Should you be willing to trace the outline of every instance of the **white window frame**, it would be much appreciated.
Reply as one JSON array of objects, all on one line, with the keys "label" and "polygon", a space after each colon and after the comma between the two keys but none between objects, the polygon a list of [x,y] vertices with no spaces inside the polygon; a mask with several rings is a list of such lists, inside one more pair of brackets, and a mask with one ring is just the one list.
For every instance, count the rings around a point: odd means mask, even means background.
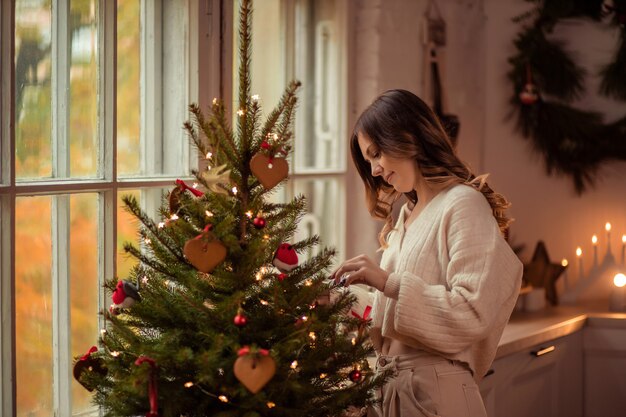
[{"label": "white window frame", "polygon": [[[98,58],[99,66],[98,133],[99,140],[98,179],[48,179],[16,182],[15,161],[15,85],[14,61],[15,1],[2,1],[0,6],[0,51],[1,55],[0,78],[3,93],[0,103],[0,223],[2,230],[0,238],[0,404],[0,415],[9,417],[17,414],[16,396],[15,325],[15,210],[17,198],[27,196],[52,196],[52,213],[58,220],[52,222],[52,285],[53,311],[53,411],[56,416],[71,416],[71,377],[69,292],[69,195],[83,193],[98,193],[98,278],[100,284],[107,278],[116,276],[117,207],[118,195],[129,189],[155,189],[172,186],[177,176],[156,176],[151,174],[159,171],[160,166],[145,166],[144,177],[117,178],[116,99],[116,21],[117,5],[115,1],[98,0]],[[225,49],[221,40],[222,22],[230,22],[219,0],[188,0],[187,18],[189,35],[186,44],[189,102],[196,102],[203,108],[207,108],[211,98],[220,94]],[[67,31],[53,30],[53,57],[58,55],[61,59],[53,59],[53,65],[61,70],[53,71],[53,113],[70,99],[59,94],[69,82],[68,76],[59,78],[57,74],[67,74],[67,48],[57,49],[60,44],[69,42]],[[66,152],[56,152],[67,142],[67,115],[53,114],[53,174],[61,178],[70,172]],[[142,128],[142,144],[147,160],[162,160],[163,148],[146,139],[159,132],[149,132],[160,117],[160,109],[151,108],[152,118],[147,118]],[[156,2],[142,0],[142,10],[151,10],[143,19],[155,24],[146,25],[142,37],[160,36],[158,23],[162,12],[161,8],[143,8]],[[70,0],[54,0],[53,5],[53,28],[66,27]],[[147,82],[144,89],[147,101],[160,93],[161,74],[157,71],[141,75]],[[146,62],[160,63],[158,54],[147,52],[142,58],[142,68]],[[103,289],[99,293],[99,310],[108,305],[108,296]],[[196,162],[186,145],[179,157]],[[104,326],[103,319],[99,318],[100,328]]]}]

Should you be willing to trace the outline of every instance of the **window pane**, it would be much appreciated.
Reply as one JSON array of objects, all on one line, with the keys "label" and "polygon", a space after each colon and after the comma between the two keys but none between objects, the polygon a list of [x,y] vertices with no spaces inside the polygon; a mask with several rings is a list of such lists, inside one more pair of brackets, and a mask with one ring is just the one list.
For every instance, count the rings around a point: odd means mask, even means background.
[{"label": "window pane", "polygon": [[296,65],[296,77],[303,82],[296,124],[296,171],[335,170],[344,169],[344,139],[341,121],[344,113],[341,96],[342,86],[340,82],[341,66],[341,40],[342,36],[338,22],[337,2],[326,0],[309,0],[301,3],[297,11],[295,27],[296,35],[296,43],[294,52]]},{"label": "window pane", "polygon": [[[97,344],[99,333],[98,313],[99,309],[98,298],[100,289],[98,277],[98,194],[76,194],[70,197],[70,279],[71,333],[71,357],[85,354],[90,347]],[[94,409],[91,403],[92,395],[72,377],[72,411],[73,415]]]},{"label": "window pane", "polygon": [[52,173],[51,134],[51,17],[50,2],[44,2],[24,0],[17,0],[15,4],[15,57],[16,97],[15,101],[16,179],[50,177]]},{"label": "window pane", "polygon": [[117,90],[118,122],[118,177],[173,175],[181,176],[189,172],[189,141],[182,127],[188,116],[187,108],[189,103],[188,78],[189,68],[188,49],[188,2],[123,0],[118,2],[118,86]]},{"label": "window pane", "polygon": [[140,0],[118,0],[117,15],[117,57],[117,107],[117,162],[118,176],[138,174],[140,170],[140,54]]},{"label": "window pane", "polygon": [[73,177],[95,177],[98,173],[97,159],[98,155],[97,107],[98,80],[97,61],[97,25],[96,21],[97,9],[95,0],[73,0],[70,7],[70,34],[71,56],[70,79],[70,124],[69,131],[70,172]]},{"label": "window pane", "polygon": [[52,404],[53,381],[52,370],[52,317],[51,270],[52,266],[51,251],[51,197],[25,197],[16,199],[15,278],[16,322],[16,357],[17,417],[47,417],[53,415]]},{"label": "window pane", "polygon": [[[251,94],[260,96],[260,102],[264,110],[265,115],[269,114],[277,104],[287,84],[284,62],[283,26],[281,20],[281,0],[265,0],[262,7],[255,8],[253,12],[252,33],[251,83]],[[233,68],[233,109],[237,109],[239,97],[239,77],[238,72],[239,66],[238,45],[235,45]],[[238,42],[238,12],[239,4],[235,1],[234,23],[233,28],[234,32],[233,41]],[[237,112],[233,111],[234,118]]]},{"label": "window pane", "polygon": [[298,224],[298,229],[295,236],[296,241],[315,235],[321,236],[321,245],[313,249],[312,253],[304,255],[308,258],[315,255],[322,247],[331,247],[337,250],[338,259],[343,257],[344,239],[344,230],[342,226],[345,222],[345,197],[342,180],[338,178],[333,178],[317,180],[301,179],[294,180],[294,193],[305,195],[307,200],[307,213]]}]

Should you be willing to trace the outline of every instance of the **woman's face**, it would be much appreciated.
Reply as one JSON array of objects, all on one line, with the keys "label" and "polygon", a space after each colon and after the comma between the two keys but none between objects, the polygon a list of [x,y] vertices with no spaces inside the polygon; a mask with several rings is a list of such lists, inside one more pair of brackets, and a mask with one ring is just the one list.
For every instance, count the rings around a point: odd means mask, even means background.
[{"label": "woman's face", "polygon": [[417,166],[414,160],[406,158],[395,158],[382,153],[369,137],[359,132],[357,136],[360,149],[364,159],[370,164],[372,177],[381,176],[385,182],[393,186],[395,190],[402,193],[406,193],[415,189],[419,174]]}]

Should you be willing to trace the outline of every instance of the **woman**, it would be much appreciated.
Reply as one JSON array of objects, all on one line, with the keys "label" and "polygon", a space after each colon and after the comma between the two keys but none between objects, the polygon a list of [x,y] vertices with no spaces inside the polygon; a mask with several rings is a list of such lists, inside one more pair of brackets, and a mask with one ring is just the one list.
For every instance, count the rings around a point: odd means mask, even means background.
[{"label": "woman", "polygon": [[[493,191],[485,181],[486,175],[477,177],[460,161],[434,112],[418,97],[406,90],[391,90],[378,97],[363,113],[357,122],[350,142],[352,158],[365,185],[368,207],[372,216],[386,222],[379,239],[384,250],[380,266],[364,255],[343,262],[330,278],[347,286],[359,283],[375,288],[370,336],[378,354],[377,371],[392,368],[397,371],[382,389],[382,416],[410,416],[473,417],[487,415],[476,383],[485,375],[494,358],[499,340],[516,301],[521,283],[522,264],[504,239],[510,220],[503,213],[510,205],[503,196]],[[393,204],[403,193],[409,200],[402,208],[394,228],[391,213]]]}]

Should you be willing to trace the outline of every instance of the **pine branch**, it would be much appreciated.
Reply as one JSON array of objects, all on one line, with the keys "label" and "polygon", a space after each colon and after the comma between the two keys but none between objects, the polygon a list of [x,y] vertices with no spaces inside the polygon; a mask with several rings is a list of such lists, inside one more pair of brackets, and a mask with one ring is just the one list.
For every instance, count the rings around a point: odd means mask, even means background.
[{"label": "pine branch", "polygon": [[250,148],[250,133],[248,130],[248,112],[250,105],[250,91],[251,85],[250,72],[250,68],[252,48],[252,35],[251,24],[252,12],[251,5],[249,0],[242,0],[240,8],[239,33],[239,108],[238,127],[240,143],[240,149],[245,161]]},{"label": "pine branch", "polygon": [[[231,167],[232,166],[239,170],[239,165],[241,161],[228,124],[225,119],[220,119],[219,115],[213,114],[209,121],[206,120],[202,112],[197,105],[192,104],[189,109],[193,116],[193,122],[204,134],[208,141],[208,146],[201,140],[194,129],[194,125],[188,122],[184,124],[185,129],[188,131],[193,142],[196,147],[203,156],[207,155],[209,152],[214,153],[214,160],[216,164],[222,163],[224,156]],[[223,112],[219,104],[213,104],[213,111]]]},{"label": "pine branch", "polygon": [[144,236],[149,236],[157,240],[173,257],[179,261],[184,262],[184,258],[182,254],[175,245],[175,242],[168,240],[155,224],[153,220],[148,217],[144,212],[142,212],[135,197],[131,195],[125,195],[121,198],[124,204],[124,208],[131,214],[140,221],[144,228],[143,230],[146,235]]}]

